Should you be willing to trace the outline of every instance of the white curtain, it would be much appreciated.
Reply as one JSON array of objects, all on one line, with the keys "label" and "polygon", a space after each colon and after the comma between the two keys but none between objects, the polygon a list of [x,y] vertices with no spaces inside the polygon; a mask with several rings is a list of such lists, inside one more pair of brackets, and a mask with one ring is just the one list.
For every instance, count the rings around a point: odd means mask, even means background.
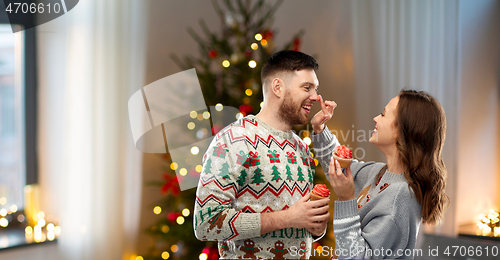
[{"label": "white curtain", "polygon": [[142,182],[141,172],[142,154],[135,149],[128,120],[127,102],[129,97],[144,85],[146,22],[146,1],[122,0],[88,0],[79,2],[77,6],[65,15],[39,27],[39,82],[40,182],[42,197],[42,209],[59,220],[62,232],[57,245],[59,259],[107,259],[128,259],[135,253],[136,239],[139,232],[139,223]]},{"label": "white curtain", "polygon": [[[374,123],[372,118],[383,111],[384,106],[404,88],[427,91],[441,102],[445,110],[447,118],[447,137],[444,150],[444,158],[449,174],[447,193],[453,202],[445,215],[445,223],[436,227],[425,227],[426,232],[452,235],[456,234],[455,221],[456,193],[456,170],[457,124],[459,93],[459,66],[460,62],[459,47],[459,2],[451,0],[416,0],[400,1],[388,0],[366,1],[353,1],[352,15],[353,31],[355,85],[357,114],[356,120],[358,129],[374,129]],[[367,154],[380,154],[374,147],[365,142],[360,144]],[[381,157],[372,159],[383,160]]]}]

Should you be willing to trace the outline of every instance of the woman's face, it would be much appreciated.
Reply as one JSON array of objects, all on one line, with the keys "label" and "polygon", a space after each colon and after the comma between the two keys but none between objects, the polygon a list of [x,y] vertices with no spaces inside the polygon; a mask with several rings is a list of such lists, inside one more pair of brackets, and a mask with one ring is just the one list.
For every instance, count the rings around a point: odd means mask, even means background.
[{"label": "woman's face", "polygon": [[397,134],[397,129],[395,125],[396,116],[397,110],[397,105],[399,101],[399,96],[396,96],[386,105],[383,112],[374,118],[375,125],[375,129],[372,135],[369,140],[373,144],[380,148],[390,146],[395,146],[396,142]]}]

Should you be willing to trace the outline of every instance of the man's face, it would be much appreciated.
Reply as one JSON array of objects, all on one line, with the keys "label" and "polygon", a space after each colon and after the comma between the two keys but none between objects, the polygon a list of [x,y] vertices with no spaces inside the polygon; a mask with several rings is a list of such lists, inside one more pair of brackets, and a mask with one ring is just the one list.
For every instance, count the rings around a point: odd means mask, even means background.
[{"label": "man's face", "polygon": [[281,120],[292,125],[298,125],[307,124],[309,121],[308,115],[313,104],[318,99],[317,90],[319,83],[316,74],[313,70],[302,70],[298,71],[295,71],[293,75],[288,79],[284,80],[285,90],[283,97],[283,101],[279,109],[278,113]]}]

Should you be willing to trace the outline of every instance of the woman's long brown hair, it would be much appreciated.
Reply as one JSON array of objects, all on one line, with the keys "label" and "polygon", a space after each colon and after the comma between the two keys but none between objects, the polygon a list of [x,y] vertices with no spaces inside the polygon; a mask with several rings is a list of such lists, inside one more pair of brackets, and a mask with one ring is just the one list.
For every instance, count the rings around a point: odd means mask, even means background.
[{"label": "woman's long brown hair", "polygon": [[442,158],[442,150],[446,133],[446,119],[444,110],[439,102],[427,93],[422,91],[408,90],[402,90],[399,96],[399,102],[397,106],[396,125],[398,132],[396,143],[397,148],[405,168],[404,175],[413,191],[417,200],[422,206],[421,214],[423,223],[432,224],[436,224],[441,221],[444,211],[449,203],[449,197],[445,194],[445,190],[447,179],[447,171]]}]

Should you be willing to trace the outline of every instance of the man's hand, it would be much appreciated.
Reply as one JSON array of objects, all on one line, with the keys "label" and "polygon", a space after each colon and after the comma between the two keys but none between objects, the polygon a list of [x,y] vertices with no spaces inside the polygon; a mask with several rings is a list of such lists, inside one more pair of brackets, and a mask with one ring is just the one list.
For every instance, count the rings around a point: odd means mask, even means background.
[{"label": "man's hand", "polygon": [[311,121],[312,126],[315,133],[318,134],[322,132],[324,128],[324,124],[329,120],[330,120],[337,105],[334,101],[323,101],[323,99],[321,95],[319,95],[318,98],[320,101],[321,106],[322,110],[315,114]]},{"label": "man's hand", "polygon": [[326,225],[330,219],[329,206],[330,199],[328,198],[323,199],[315,201],[308,201],[310,198],[310,193],[308,193],[291,206],[290,208],[286,210],[287,224],[288,227],[301,228],[305,228],[309,230],[312,234],[316,236],[320,236],[324,231]]}]

